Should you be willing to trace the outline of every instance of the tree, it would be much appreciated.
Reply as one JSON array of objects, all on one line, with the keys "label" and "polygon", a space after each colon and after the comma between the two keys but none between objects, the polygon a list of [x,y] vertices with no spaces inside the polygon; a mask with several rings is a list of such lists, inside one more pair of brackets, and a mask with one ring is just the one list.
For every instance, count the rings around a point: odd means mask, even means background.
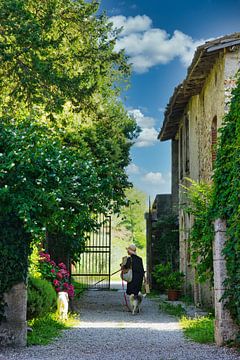
[{"label": "tree", "polygon": [[111,26],[105,16],[95,16],[99,6],[96,1],[90,3],[83,0],[51,0],[47,1],[33,0],[0,0],[0,41],[1,45],[0,70],[0,101],[2,111],[14,111],[19,113],[19,104],[29,112],[33,106],[44,110],[48,115],[61,112],[66,102],[70,100],[74,111],[89,110],[95,107],[94,94],[103,97],[109,97],[110,93],[115,94],[116,86],[115,81],[120,79],[130,72],[123,52],[116,53],[114,49],[115,39],[115,33],[111,30]]},{"label": "tree", "polygon": [[130,237],[129,241],[130,241],[140,248],[144,248],[146,241],[146,226],[144,216],[146,209],[146,194],[139,190],[135,188],[131,188],[126,191],[126,196],[128,200],[127,206],[124,206],[121,211],[121,219],[118,226],[124,226],[130,233]]},{"label": "tree", "polygon": [[[104,214],[117,210],[124,202],[124,190],[130,185],[124,170],[130,161],[129,152],[132,141],[137,133],[136,124],[127,114],[118,98],[120,81],[126,82],[129,71],[124,52],[115,53],[114,48],[116,34],[105,16],[96,16],[98,8],[96,0],[90,3],[82,0],[52,0],[46,1],[34,0],[1,0],[0,5],[0,111],[2,132],[0,147],[2,152],[0,201],[3,230],[4,234],[10,234],[15,226],[22,229],[21,242],[25,243],[24,252],[15,256],[15,261],[21,262],[21,254],[25,257],[21,269],[22,280],[26,280],[26,255],[30,250],[30,241],[43,237],[47,230],[48,236],[58,242],[58,246],[70,252],[72,257],[78,257],[84,246],[85,233],[97,227],[96,214],[100,212]],[[6,254],[11,245],[6,241],[0,250],[2,255]],[[19,277],[12,272],[12,280],[19,281]],[[14,225],[7,219],[15,219]]]}]

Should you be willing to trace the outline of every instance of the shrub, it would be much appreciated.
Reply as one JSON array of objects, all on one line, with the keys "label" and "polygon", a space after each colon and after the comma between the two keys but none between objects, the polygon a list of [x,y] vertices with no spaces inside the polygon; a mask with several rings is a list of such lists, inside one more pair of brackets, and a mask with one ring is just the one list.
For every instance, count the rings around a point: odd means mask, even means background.
[{"label": "shrub", "polygon": [[165,264],[160,264],[156,265],[152,274],[156,281],[160,286],[160,291],[162,291],[166,290],[165,282],[166,278],[172,270],[171,268],[171,264],[169,263]]},{"label": "shrub", "polygon": [[160,264],[156,265],[154,270],[153,272],[153,276],[156,280],[157,283],[161,286],[161,290],[166,290],[170,289],[179,290],[183,286],[184,280],[184,275],[182,272],[176,271],[172,271],[172,268],[170,263],[166,263],[168,264]]},{"label": "shrub", "polygon": [[74,296],[74,287],[70,282],[70,274],[67,270],[66,265],[63,263],[59,263],[58,265],[52,260],[51,259],[49,254],[42,252],[39,253],[40,256],[38,264],[38,269],[43,279],[45,279],[51,282],[52,283],[54,288],[57,293],[61,291],[67,292],[71,300]]},{"label": "shrub", "polygon": [[56,297],[57,299],[56,293],[53,287],[47,280],[31,277],[29,277],[28,282],[28,289],[27,312],[27,318],[28,320],[41,317],[52,311],[56,306]]}]

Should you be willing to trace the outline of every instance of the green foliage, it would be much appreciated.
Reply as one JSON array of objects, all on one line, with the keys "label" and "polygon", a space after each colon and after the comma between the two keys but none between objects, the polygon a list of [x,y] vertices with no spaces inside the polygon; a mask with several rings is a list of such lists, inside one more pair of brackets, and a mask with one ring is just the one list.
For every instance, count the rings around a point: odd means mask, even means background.
[{"label": "green foliage", "polygon": [[46,345],[50,343],[61,335],[62,330],[65,330],[78,325],[79,327],[79,314],[68,314],[68,320],[63,322],[59,320],[57,313],[51,313],[41,318],[37,318],[32,320],[27,323],[32,329],[33,331],[28,333],[27,344],[30,345]]},{"label": "green foliage", "polygon": [[139,190],[135,188],[131,188],[126,191],[127,205],[121,208],[120,217],[120,221],[118,221],[118,228],[124,227],[129,233],[129,240],[128,238],[129,243],[134,243],[138,248],[142,249],[145,247],[146,237],[146,225],[144,217],[144,214],[146,210],[146,194]]},{"label": "green foliage", "polygon": [[240,179],[239,175],[240,169],[240,80],[238,75],[237,88],[233,90],[229,113],[225,117],[223,126],[220,130],[220,137],[214,174],[213,178],[214,184],[213,205],[215,218],[221,218],[226,220],[227,224],[227,241],[224,250],[228,276],[225,282],[226,289],[224,297],[227,301],[227,306],[236,322],[240,325],[240,208],[239,204],[240,184]]},{"label": "green foliage", "polygon": [[153,229],[155,237],[154,247],[153,252],[153,256],[158,263],[164,263],[171,262],[171,269],[176,270],[179,266],[179,231],[178,218],[175,214],[171,213],[170,214],[166,214],[159,219],[154,225],[154,229]]},{"label": "green foliage", "polygon": [[33,330],[32,332],[28,333],[27,344],[30,345],[46,345],[50,343],[59,336],[60,336],[62,330],[67,329],[67,326],[63,323],[57,320],[52,314],[49,314],[43,318],[33,319],[32,321],[28,322],[28,324]]},{"label": "green foliage", "polygon": [[185,276],[182,272],[176,271],[172,272],[165,278],[165,287],[168,289],[176,290],[180,290],[182,287],[184,283],[184,276]]},{"label": "green foliage", "polygon": [[179,290],[182,288],[184,281],[184,274],[181,272],[177,271],[173,271],[170,263],[166,263],[168,264],[160,264],[156,265],[152,274],[156,281],[160,286],[160,290],[165,290],[170,289],[175,290]]},{"label": "green foliage", "polygon": [[34,318],[39,318],[44,316],[52,311],[56,306],[56,302],[57,298],[56,293],[52,285],[46,280],[37,278],[29,277],[28,282],[28,289],[27,312],[27,319],[30,320]]},{"label": "green foliage", "polygon": [[160,310],[167,313],[167,314],[172,315],[177,317],[181,317],[186,314],[186,312],[184,308],[183,308],[181,304],[174,305],[169,303],[170,302],[162,301],[161,301],[159,305]]},{"label": "green foliage", "polygon": [[167,289],[165,285],[165,280],[166,278],[172,270],[170,262],[166,264],[159,264],[154,267],[154,272],[153,270],[152,274],[156,281],[159,286],[159,290],[161,291],[165,291]]},{"label": "green foliage", "polygon": [[[97,16],[98,6],[96,1],[90,2],[79,0],[74,1],[68,0],[50,0],[46,2],[29,0],[2,0],[0,4],[0,21],[2,31],[0,37],[1,46],[0,87],[0,100],[5,109],[10,107],[17,110],[16,103],[25,104],[36,105],[42,108],[47,112],[60,112],[68,98],[77,111],[86,106],[85,101],[91,106],[90,96],[99,92],[103,96],[109,95],[110,85],[120,78],[122,73],[129,73],[129,68],[126,63],[124,54],[114,52],[115,35],[105,16]],[[14,96],[15,101],[11,102]]]},{"label": "green foliage", "polygon": [[[129,70],[126,57],[122,51],[117,53],[114,48],[117,32],[112,30],[112,26],[105,15],[99,15],[97,2],[62,0],[43,1],[39,0],[2,0],[0,4],[0,20],[1,24],[0,45],[1,49],[0,66],[0,198],[1,203],[0,216],[3,226],[0,247],[0,255],[6,259],[4,271],[0,271],[1,297],[15,282],[26,281],[27,269],[27,260],[30,250],[30,242],[45,238],[46,232],[59,240],[58,246],[75,260],[79,257],[84,248],[85,234],[97,229],[97,213],[107,214],[118,210],[125,202],[125,189],[130,186],[124,169],[130,162],[129,151],[138,129],[134,121],[128,115],[118,98],[120,87],[128,80]],[[22,234],[15,233],[15,228]],[[9,236],[11,241],[4,240]]]},{"label": "green foliage", "polygon": [[33,244],[32,248],[31,246],[31,255],[30,253],[28,264],[29,262],[28,272],[29,276],[31,276],[35,278],[41,278],[41,274],[39,271],[38,265],[39,259],[39,250],[37,245],[36,244]]},{"label": "green foliage", "polygon": [[214,320],[213,318],[208,316],[206,317],[200,317],[195,319],[191,319],[184,316],[180,319],[180,324],[183,329],[185,336],[190,339],[196,342],[201,343],[214,343]]},{"label": "green foliage", "polygon": [[196,262],[199,278],[205,280],[208,274],[212,277],[212,249],[213,231],[212,220],[219,218],[225,220],[227,224],[227,241],[223,252],[226,260],[227,276],[225,283],[226,290],[222,299],[226,301],[226,305],[237,324],[240,324],[240,237],[240,208],[239,204],[240,182],[239,172],[240,166],[240,80],[238,75],[236,87],[233,91],[229,111],[224,118],[223,127],[219,130],[220,134],[217,151],[217,155],[213,177],[213,188],[207,185],[192,183],[188,193],[190,200],[190,205],[187,211],[194,216],[195,221],[191,233],[191,246],[193,246],[193,260],[200,260],[199,264]]},{"label": "green foliage", "polygon": [[0,263],[0,320],[2,319],[4,312],[4,307],[3,294],[9,290],[14,284],[21,282],[26,282],[27,272],[27,259],[29,252],[30,236],[25,231],[23,222],[17,217],[15,211],[11,214],[4,213],[4,208],[0,207],[0,252],[2,260]]},{"label": "green foliage", "polygon": [[183,186],[187,199],[187,204],[184,208],[185,211],[193,217],[194,221],[193,225],[189,231],[189,236],[188,240],[190,245],[190,257],[191,265],[196,268],[197,272],[196,274],[197,278],[200,282],[204,282],[209,279],[213,282],[213,260],[212,246],[214,235],[212,205],[213,191],[211,185],[203,182],[198,183],[190,179],[185,179],[191,184],[188,186]]}]

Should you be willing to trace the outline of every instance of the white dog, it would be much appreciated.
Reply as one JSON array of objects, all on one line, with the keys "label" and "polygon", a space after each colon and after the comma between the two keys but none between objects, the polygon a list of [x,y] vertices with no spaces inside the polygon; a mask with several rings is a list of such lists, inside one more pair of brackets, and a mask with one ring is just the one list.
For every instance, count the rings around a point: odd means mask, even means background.
[{"label": "white dog", "polygon": [[59,292],[58,295],[57,302],[57,306],[59,317],[62,320],[67,320],[68,318],[68,304],[69,300],[68,293],[64,292]]},{"label": "white dog", "polygon": [[140,313],[142,300],[143,300],[143,297],[145,297],[145,293],[144,296],[140,291],[136,297],[134,294],[131,294],[130,297],[130,302],[132,310],[132,315],[135,315],[136,313]]}]

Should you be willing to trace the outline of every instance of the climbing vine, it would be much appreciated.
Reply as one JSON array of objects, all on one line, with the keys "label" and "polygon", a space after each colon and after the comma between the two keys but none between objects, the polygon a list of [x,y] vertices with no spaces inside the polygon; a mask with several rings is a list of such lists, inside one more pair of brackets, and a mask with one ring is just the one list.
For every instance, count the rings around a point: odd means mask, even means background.
[{"label": "climbing vine", "polygon": [[190,233],[190,240],[193,263],[197,268],[200,279],[205,280],[205,275],[210,274],[212,278],[213,271],[212,250],[213,231],[212,220],[219,218],[224,219],[227,224],[227,239],[223,253],[226,259],[227,275],[225,282],[226,289],[223,297],[226,301],[226,305],[237,324],[240,324],[240,194],[240,98],[240,78],[238,74],[236,86],[232,93],[232,97],[229,111],[224,118],[223,125],[219,131],[220,133],[217,150],[217,155],[213,177],[213,183],[211,187],[205,184],[198,184],[192,181],[190,187],[186,188],[189,205],[184,209],[194,216],[194,223]]},{"label": "climbing vine", "polygon": [[237,85],[232,94],[232,98],[229,112],[225,117],[223,126],[220,130],[220,137],[214,174],[213,178],[214,182],[213,205],[215,218],[221,218],[226,220],[227,224],[227,241],[224,250],[224,254],[226,259],[227,273],[227,278],[225,282],[226,290],[224,296],[227,300],[227,306],[236,322],[240,325],[240,175],[240,86],[240,78],[238,75]]},{"label": "climbing vine", "polygon": [[196,274],[198,282],[204,282],[209,279],[213,284],[213,263],[212,259],[213,257],[212,246],[214,231],[212,221],[213,221],[212,206],[212,196],[213,194],[212,185],[202,182],[198,183],[190,179],[186,179],[191,186],[183,186],[186,195],[188,200],[187,204],[184,208],[187,213],[192,215],[194,219],[194,224],[190,230],[188,239],[190,247],[190,259],[192,265],[196,270]]}]

